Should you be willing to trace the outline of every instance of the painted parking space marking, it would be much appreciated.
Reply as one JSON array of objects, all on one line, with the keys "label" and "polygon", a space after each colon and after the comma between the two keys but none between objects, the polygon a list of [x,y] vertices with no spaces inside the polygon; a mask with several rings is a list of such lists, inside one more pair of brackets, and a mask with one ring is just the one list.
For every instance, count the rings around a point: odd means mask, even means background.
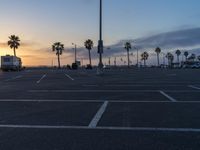
[{"label": "painted parking space marking", "polygon": [[156,85],[142,84],[108,84],[103,86],[112,87],[179,87],[180,86],[181,87],[185,85]]},{"label": "painted parking space marking", "polygon": [[35,83],[39,84],[47,75],[45,74]]},{"label": "painted parking space marking", "polygon": [[99,85],[94,85],[96,84],[92,85],[89,85],[85,84],[81,86],[86,87],[99,87]]},{"label": "painted parking space marking", "polygon": [[117,130],[126,131],[124,130],[131,131],[142,131],[159,132],[189,132],[200,133],[200,128],[171,128],[147,127],[96,127],[92,128],[87,126],[60,126],[42,125],[22,125],[6,124],[4,125],[2,124],[1,123],[0,128],[12,128],[17,129],[15,128],[22,129],[64,129],[85,130]]},{"label": "painted parking space marking", "polygon": [[200,87],[199,87],[192,85],[187,86],[193,89],[200,90]]},{"label": "painted parking space marking", "polygon": [[17,79],[24,77],[21,75],[14,77],[10,79],[5,80],[5,82],[11,81]]},{"label": "painted parking space marking", "polygon": [[[71,99],[66,100],[64,99],[0,99],[0,102],[29,102],[53,102],[70,103],[101,103],[105,101],[99,100],[95,100],[97,99],[92,100],[91,98],[91,100],[87,99],[73,99],[75,100]],[[148,103],[195,103],[200,104],[200,101],[174,101],[176,102],[168,101],[147,101],[131,100],[108,100],[109,103],[145,103],[143,104]]]},{"label": "painted parking space marking", "polygon": [[91,128],[95,128],[103,115],[107,107],[109,102],[107,101],[105,101],[94,117],[90,123],[88,127]]},{"label": "painted parking space marking", "polygon": [[106,93],[111,93],[109,92],[113,93],[111,92],[116,93],[126,93],[137,92],[142,93],[146,92],[144,93],[153,92],[158,93],[158,91],[156,90],[82,90],[76,89],[78,90],[28,90],[28,92],[33,93],[48,93],[52,92],[57,93],[103,93],[101,92]]},{"label": "painted parking space marking", "polygon": [[[68,92],[75,93],[160,93],[160,90],[103,90],[105,89],[99,90],[79,90],[81,89],[73,90],[68,90],[64,89],[58,90],[37,90],[33,89],[35,90],[29,90],[26,92],[35,93],[52,93],[50,92],[57,93],[70,93]],[[165,90],[165,92],[176,93],[199,93],[199,91],[195,90],[175,90],[177,91],[173,90]]]},{"label": "painted parking space marking", "polygon": [[177,102],[178,101],[164,92],[162,91],[159,92],[166,97],[171,101],[173,102]]},{"label": "painted parking space marking", "polygon": [[74,81],[74,80],[70,75],[66,74],[64,75],[70,79],[70,80]]}]

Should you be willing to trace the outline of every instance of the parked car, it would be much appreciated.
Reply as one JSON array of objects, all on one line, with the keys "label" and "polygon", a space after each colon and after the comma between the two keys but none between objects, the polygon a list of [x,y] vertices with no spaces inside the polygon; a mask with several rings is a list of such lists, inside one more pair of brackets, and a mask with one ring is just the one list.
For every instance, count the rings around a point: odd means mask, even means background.
[{"label": "parked car", "polygon": [[86,69],[91,70],[93,69],[91,65],[89,63],[86,67]]}]

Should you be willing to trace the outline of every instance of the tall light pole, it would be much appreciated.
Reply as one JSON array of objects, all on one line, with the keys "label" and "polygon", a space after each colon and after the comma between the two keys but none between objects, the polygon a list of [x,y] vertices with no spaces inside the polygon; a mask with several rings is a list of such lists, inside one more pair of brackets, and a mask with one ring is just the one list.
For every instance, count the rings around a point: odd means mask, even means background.
[{"label": "tall light pole", "polygon": [[71,44],[74,45],[75,55],[75,63],[77,63],[77,45],[74,43]]},{"label": "tall light pole", "polygon": [[165,58],[166,54],[162,52],[161,52],[163,55],[163,64],[165,67]]},{"label": "tall light pole", "polygon": [[114,63],[115,68],[117,64],[116,63],[117,59],[116,61],[116,57],[115,56]]},{"label": "tall light pole", "polygon": [[98,46],[99,60],[99,64],[98,65],[99,69],[102,69],[103,68],[102,57],[103,51],[103,47],[102,32],[102,0],[100,0],[100,15],[99,30],[99,37]]},{"label": "tall light pole", "polygon": [[109,60],[108,63],[110,67],[111,64],[111,58],[109,56]]}]

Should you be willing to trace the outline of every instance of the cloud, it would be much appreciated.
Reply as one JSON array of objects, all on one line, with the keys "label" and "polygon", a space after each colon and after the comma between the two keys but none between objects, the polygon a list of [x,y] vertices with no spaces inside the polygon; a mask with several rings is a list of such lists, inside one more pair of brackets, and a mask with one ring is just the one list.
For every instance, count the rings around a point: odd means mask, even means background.
[{"label": "cloud", "polygon": [[[145,49],[154,48],[158,46],[162,48],[163,49],[167,49],[186,48],[190,48],[198,46],[200,46],[200,28],[195,28],[191,29],[187,29],[176,31],[168,32],[164,33],[160,33],[160,34],[148,37],[137,39],[135,40],[136,46],[137,46],[141,49]],[[132,43],[133,44],[134,44],[133,40]]]},{"label": "cloud", "polygon": [[[20,47],[29,47],[41,45],[39,43],[33,42],[20,42]],[[6,48],[4,47],[9,47],[7,43],[8,42],[2,42],[0,43],[0,47]]]},{"label": "cloud", "polygon": [[0,43],[0,47],[3,47],[4,48],[8,46],[7,43]]},{"label": "cloud", "polygon": [[[124,48],[124,43],[128,41],[131,42],[132,46],[137,48],[141,51],[152,51],[154,52],[155,47],[159,47],[161,48],[163,52],[169,51],[174,51],[177,49],[186,50],[197,53],[200,53],[200,28],[189,28],[191,29],[186,29],[168,32],[160,33],[159,34],[146,37],[143,37],[135,39],[124,39],[112,45],[109,45],[104,48],[104,56],[108,57],[113,56],[125,55],[126,51]],[[88,58],[88,51],[83,47],[77,49],[79,57],[84,58]],[[92,54],[92,58],[94,59],[98,58],[97,49],[95,46],[91,52]],[[75,51],[70,50],[66,50],[66,52],[71,54],[72,56],[74,52]],[[133,48],[131,51],[133,52],[137,50]],[[110,46],[110,49],[105,48]]]}]

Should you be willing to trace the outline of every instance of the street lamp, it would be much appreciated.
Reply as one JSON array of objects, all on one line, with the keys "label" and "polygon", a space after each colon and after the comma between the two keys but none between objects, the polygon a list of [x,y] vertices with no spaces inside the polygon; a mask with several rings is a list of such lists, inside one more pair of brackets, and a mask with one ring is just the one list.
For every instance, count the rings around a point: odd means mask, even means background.
[{"label": "street lamp", "polygon": [[98,66],[100,70],[103,68],[102,58],[103,48],[102,32],[102,0],[100,0],[100,15],[99,30],[99,35],[98,48],[99,58],[99,62]]},{"label": "street lamp", "polygon": [[114,65],[116,68],[117,62],[116,63],[117,59],[115,56],[114,61]]},{"label": "street lamp", "polygon": [[77,52],[77,45],[74,43],[71,44],[75,46],[74,48],[75,52],[75,63],[77,63],[77,55],[76,57],[77,53],[76,50]]},{"label": "street lamp", "polygon": [[165,60],[166,54],[162,52],[160,53],[163,54],[163,64],[165,67]]}]

